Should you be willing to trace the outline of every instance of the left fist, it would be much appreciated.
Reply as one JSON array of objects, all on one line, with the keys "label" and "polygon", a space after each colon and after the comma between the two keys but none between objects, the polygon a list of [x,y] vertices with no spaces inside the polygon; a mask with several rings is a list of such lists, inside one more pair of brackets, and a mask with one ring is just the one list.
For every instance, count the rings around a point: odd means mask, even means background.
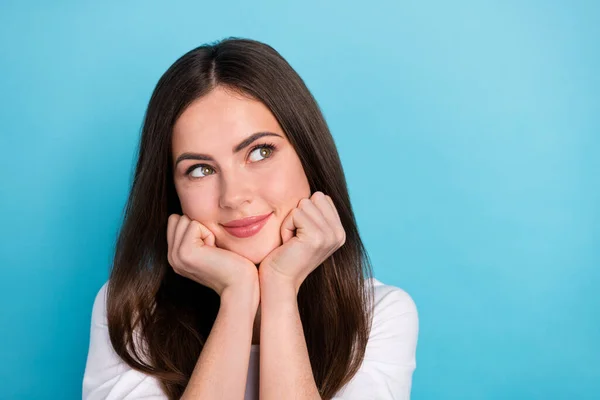
[{"label": "left fist", "polygon": [[316,192],[309,198],[302,198],[297,207],[291,210],[283,222],[281,228],[281,235],[283,244],[269,253],[261,263],[259,269],[259,276],[274,276],[293,286],[297,293],[300,286],[307,276],[345,243],[346,235],[336,208],[331,198],[321,192]]}]

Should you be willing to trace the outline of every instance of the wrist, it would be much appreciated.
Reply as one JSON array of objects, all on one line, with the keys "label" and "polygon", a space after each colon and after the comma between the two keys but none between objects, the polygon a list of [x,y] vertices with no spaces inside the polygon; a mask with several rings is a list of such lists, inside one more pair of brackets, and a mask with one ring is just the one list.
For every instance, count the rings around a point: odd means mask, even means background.
[{"label": "wrist", "polygon": [[272,297],[277,299],[279,301],[284,301],[289,300],[294,302],[296,301],[299,289],[299,285],[290,277],[284,276],[277,272],[266,267],[259,275],[261,302],[267,300]]},{"label": "wrist", "polygon": [[231,307],[248,309],[250,311],[255,312],[257,311],[260,299],[260,287],[257,278],[253,281],[238,285],[234,285],[226,287],[221,294],[221,307]]}]

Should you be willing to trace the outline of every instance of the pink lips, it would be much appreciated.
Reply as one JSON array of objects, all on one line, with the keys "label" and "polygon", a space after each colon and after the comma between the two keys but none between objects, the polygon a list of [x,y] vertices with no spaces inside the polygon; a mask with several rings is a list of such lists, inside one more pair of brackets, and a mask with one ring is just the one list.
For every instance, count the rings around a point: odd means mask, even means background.
[{"label": "pink lips", "polygon": [[222,224],[226,231],[232,235],[239,238],[245,238],[250,237],[254,235],[259,232],[268,220],[272,213],[263,215],[245,218],[243,219],[232,221],[226,224]]}]

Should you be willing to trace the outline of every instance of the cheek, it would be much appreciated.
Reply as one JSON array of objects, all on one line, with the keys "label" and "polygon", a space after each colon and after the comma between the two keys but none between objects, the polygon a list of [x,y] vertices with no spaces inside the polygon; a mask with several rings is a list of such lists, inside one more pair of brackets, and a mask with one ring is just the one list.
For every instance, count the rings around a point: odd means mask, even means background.
[{"label": "cheek", "polygon": [[178,191],[178,194],[182,209],[182,211],[186,216],[203,224],[208,226],[215,218],[215,214],[213,194],[204,190],[200,194],[200,191],[193,188],[186,188]]},{"label": "cheek", "polygon": [[274,168],[269,171],[269,176],[262,180],[262,191],[265,198],[266,198],[285,213],[296,207],[300,199],[310,197],[310,187],[307,179],[299,160],[291,157],[284,163],[277,168]]}]

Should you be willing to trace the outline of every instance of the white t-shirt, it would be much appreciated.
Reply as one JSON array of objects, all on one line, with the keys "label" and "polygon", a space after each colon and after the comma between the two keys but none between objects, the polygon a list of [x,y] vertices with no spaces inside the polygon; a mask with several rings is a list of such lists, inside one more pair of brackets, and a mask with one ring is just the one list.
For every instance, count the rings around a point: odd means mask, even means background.
[{"label": "white t-shirt", "polygon": [[[372,326],[363,362],[360,368],[350,381],[335,394],[334,400],[406,400],[410,398],[412,375],[416,365],[416,351],[418,332],[418,316],[415,304],[410,296],[400,288],[384,284],[373,278],[369,283],[374,284],[375,306]],[[83,400],[107,399],[111,400],[132,399],[167,399],[156,378],[132,369],[114,352],[109,338],[106,315],[106,283],[96,295],[92,313],[89,351],[83,381]],[[259,345],[252,345],[246,389],[245,400],[258,400]]]}]

